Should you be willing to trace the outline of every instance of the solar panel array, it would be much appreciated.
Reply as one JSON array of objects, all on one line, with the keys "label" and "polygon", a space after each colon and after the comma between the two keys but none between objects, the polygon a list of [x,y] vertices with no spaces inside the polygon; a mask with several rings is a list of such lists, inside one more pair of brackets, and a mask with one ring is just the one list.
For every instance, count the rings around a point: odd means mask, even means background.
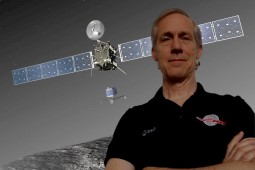
[{"label": "solar panel array", "polygon": [[[22,68],[17,69],[12,71],[14,85],[17,85],[40,80],[54,77],[86,70],[92,69],[94,68],[92,52],[85,52],[77,55],[66,57],[51,61]],[[244,36],[240,20],[239,15],[230,17],[198,25],[201,31],[202,35],[202,41],[203,45],[207,44],[239,37]],[[120,57],[121,62],[124,62],[151,56],[151,48],[152,46],[151,41],[151,37],[148,37],[140,39],[120,44],[118,46]]]},{"label": "solar panel array", "polygon": [[202,24],[199,25],[200,29],[202,33],[202,40],[203,44],[213,43],[213,42],[225,40],[233,38],[236,38],[244,35],[240,20],[239,15],[231,17],[230,17],[214,21]]},{"label": "solar panel array", "polygon": [[25,83],[49,78],[63,75],[72,73],[86,70],[91,69],[94,67],[92,61],[92,52],[86,52],[84,53],[78,54],[76,55],[58,59],[56,60],[50,61],[40,64],[38,64],[18,69],[12,71],[14,85],[22,84]]}]

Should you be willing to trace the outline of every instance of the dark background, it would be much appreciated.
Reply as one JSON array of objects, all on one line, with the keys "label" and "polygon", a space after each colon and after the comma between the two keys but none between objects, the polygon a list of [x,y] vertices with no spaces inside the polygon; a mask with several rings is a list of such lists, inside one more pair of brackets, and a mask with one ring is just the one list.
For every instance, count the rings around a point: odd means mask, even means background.
[{"label": "dark background", "polygon": [[[155,62],[150,57],[117,64],[127,75],[118,70],[103,72],[93,69],[93,77],[90,70],[18,85],[13,85],[12,70],[53,60],[93,50],[94,41],[87,38],[86,27],[91,20],[101,20],[105,27],[105,33],[101,40],[108,41],[115,47],[119,44],[151,36],[150,29],[153,21],[161,11],[167,8],[177,7],[185,10],[200,24],[232,16],[239,15],[244,33],[242,37],[226,40],[205,45],[200,67],[197,71],[197,80],[202,83],[207,91],[215,92],[221,94],[241,95],[254,110],[255,108],[255,83],[254,76],[255,70],[254,66],[255,60],[254,53],[255,45],[254,0],[216,0],[212,1],[196,0],[130,0],[126,1],[110,0],[31,0],[1,0],[0,5],[0,133],[0,165],[30,154],[85,142],[112,135],[117,123],[120,118],[129,107],[146,102],[153,96],[162,83],[161,75]],[[101,103],[101,99],[105,98],[105,89],[109,86],[116,86],[119,95],[126,95],[126,99],[115,100],[113,104],[106,102]]]}]

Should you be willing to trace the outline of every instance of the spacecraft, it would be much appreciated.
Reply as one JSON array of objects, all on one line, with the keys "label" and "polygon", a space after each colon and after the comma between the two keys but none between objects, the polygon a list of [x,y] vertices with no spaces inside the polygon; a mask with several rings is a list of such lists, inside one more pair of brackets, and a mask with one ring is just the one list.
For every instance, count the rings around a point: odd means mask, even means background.
[{"label": "spacecraft", "polygon": [[117,53],[118,53],[118,50],[111,45],[110,42],[111,41],[104,42],[100,40],[99,40],[103,35],[105,30],[102,22],[98,20],[92,20],[88,25],[86,31],[88,38],[90,38],[92,40],[96,40],[96,44],[94,46],[94,55],[92,55],[92,59],[94,66],[98,67],[100,71],[114,70],[117,68],[125,74],[126,74],[124,71],[117,66],[117,58],[120,58]]},{"label": "spacecraft", "polygon": [[107,87],[106,90],[106,98],[105,98],[101,100],[101,105],[103,102],[103,100],[107,100],[108,101],[112,104],[113,104],[113,101],[118,99],[122,98],[126,99],[126,96],[124,95],[117,95],[117,91],[116,87]]},{"label": "spacecraft", "polygon": [[[18,85],[46,79],[78,72],[83,71],[90,70],[92,71],[96,67],[101,71],[113,70],[117,68],[123,72],[117,65],[117,61],[120,57],[120,62],[126,62],[144,58],[151,57],[151,37],[146,37],[118,44],[118,51],[108,42],[104,42],[100,40],[102,37],[105,31],[103,23],[97,20],[92,20],[87,26],[87,35],[91,40],[95,41],[94,52],[90,51],[85,52],[61,58],[55,60],[47,61],[43,63],[36,64],[12,70],[13,82],[14,85]],[[203,45],[222,41],[240,37],[244,36],[244,34],[241,23],[239,15],[234,16],[225,18],[204,23],[198,25],[201,31],[202,35],[202,41]]]}]

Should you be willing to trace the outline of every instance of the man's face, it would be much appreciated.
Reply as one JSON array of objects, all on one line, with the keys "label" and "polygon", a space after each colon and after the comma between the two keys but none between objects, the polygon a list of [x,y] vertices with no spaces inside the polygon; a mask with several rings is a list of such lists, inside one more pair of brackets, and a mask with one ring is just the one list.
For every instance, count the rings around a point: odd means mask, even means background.
[{"label": "man's face", "polygon": [[167,16],[160,21],[158,25],[158,37],[156,41],[156,45],[152,51],[152,56],[158,63],[159,67],[163,74],[164,79],[171,80],[182,80],[192,76],[194,76],[196,65],[196,59],[200,57],[202,53],[202,47],[198,47],[196,43],[194,33],[195,27],[191,20],[187,17],[178,13],[174,13]]}]

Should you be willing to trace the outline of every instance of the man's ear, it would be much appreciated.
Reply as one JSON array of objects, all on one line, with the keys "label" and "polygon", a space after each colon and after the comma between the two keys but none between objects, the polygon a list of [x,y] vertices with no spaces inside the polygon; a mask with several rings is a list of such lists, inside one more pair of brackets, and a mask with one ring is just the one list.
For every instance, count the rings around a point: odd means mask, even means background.
[{"label": "man's ear", "polygon": [[202,56],[203,48],[202,46],[198,48],[198,50],[197,59],[198,59]]},{"label": "man's ear", "polygon": [[155,49],[152,49],[152,58],[156,61],[158,61],[157,53],[156,53]]}]

